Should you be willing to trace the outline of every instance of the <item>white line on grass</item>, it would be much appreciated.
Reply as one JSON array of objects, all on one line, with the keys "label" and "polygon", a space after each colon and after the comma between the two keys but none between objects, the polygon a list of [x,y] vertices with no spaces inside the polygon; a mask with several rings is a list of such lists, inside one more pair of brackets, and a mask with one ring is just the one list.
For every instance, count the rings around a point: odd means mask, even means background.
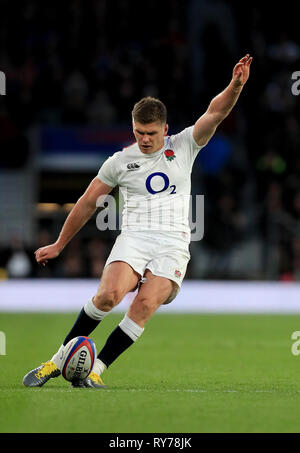
[{"label": "white line on grass", "polygon": [[[118,393],[119,392],[129,392],[136,393],[134,392],[147,393],[282,393],[282,391],[270,390],[232,390],[228,389],[220,390],[191,389],[127,389],[123,389],[114,388],[110,389],[103,389],[102,392]],[[30,388],[26,389],[24,388],[20,388],[10,389],[0,388],[0,392],[22,392],[26,391],[30,392],[61,392],[86,391],[90,391],[94,389],[82,389],[70,388],[54,388]],[[300,389],[294,392],[296,393],[300,393]]]}]

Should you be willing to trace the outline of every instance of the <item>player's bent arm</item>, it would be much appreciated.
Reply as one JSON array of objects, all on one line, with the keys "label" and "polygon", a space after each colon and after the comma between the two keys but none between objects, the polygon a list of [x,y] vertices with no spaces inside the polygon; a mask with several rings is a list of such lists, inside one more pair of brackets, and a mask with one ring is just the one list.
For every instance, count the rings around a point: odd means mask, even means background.
[{"label": "player's bent arm", "polygon": [[64,224],[57,240],[54,244],[38,249],[35,253],[36,261],[40,263],[45,264],[49,258],[50,259],[57,257],[60,253],[80,229],[84,226],[94,213],[97,208],[96,204],[97,200],[100,196],[110,194],[112,187],[104,183],[99,178],[95,177],[90,184],[82,196],[78,200],[69,214]]},{"label": "player's bent arm", "polygon": [[98,198],[102,195],[106,195],[111,192],[112,188],[95,177],[90,184],[82,196],[78,200],[66,220],[59,236],[56,242],[60,250],[61,251],[70,241],[74,236],[88,221],[97,209],[96,203]]},{"label": "player's bent arm", "polygon": [[196,122],[194,126],[193,132],[193,136],[197,144],[200,146],[206,145],[207,143],[214,134],[218,126],[229,114],[236,103],[240,94],[242,90],[242,86],[236,88],[231,82],[224,91],[217,95],[211,102],[207,110]]},{"label": "player's bent arm", "polygon": [[227,87],[211,101],[207,110],[197,121],[194,126],[193,132],[193,136],[197,144],[200,146],[206,145],[209,140],[215,132],[218,126],[229,114],[236,103],[243,88],[249,77],[250,70],[250,66],[252,59],[248,53],[246,56],[241,59],[234,67],[231,81]]}]

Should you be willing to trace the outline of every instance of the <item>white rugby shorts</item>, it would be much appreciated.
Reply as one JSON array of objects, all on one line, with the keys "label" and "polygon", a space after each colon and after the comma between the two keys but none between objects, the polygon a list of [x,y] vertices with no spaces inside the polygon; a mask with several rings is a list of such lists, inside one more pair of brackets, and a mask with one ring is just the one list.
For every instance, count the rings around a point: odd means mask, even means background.
[{"label": "white rugby shorts", "polygon": [[190,259],[189,244],[181,238],[181,234],[171,236],[157,232],[137,232],[125,231],[118,236],[107,260],[104,267],[115,261],[123,261],[127,263],[138,273],[143,277],[145,270],[148,269],[155,275],[164,277],[174,281],[180,287],[186,272],[187,266]]}]

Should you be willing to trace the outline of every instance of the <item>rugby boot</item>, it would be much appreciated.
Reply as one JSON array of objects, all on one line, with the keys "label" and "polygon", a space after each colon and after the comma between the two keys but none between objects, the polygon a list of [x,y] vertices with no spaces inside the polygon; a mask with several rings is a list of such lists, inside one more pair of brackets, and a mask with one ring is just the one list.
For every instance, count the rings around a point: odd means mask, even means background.
[{"label": "rugby boot", "polygon": [[38,367],[32,370],[24,376],[23,381],[23,385],[27,387],[40,387],[44,385],[50,378],[58,377],[61,373],[56,364],[52,361],[48,361],[43,363]]},{"label": "rugby boot", "polygon": [[91,372],[85,379],[81,380],[77,379],[73,381],[72,382],[72,387],[75,388],[105,388],[107,387],[103,382],[101,378],[97,373],[93,372]]}]

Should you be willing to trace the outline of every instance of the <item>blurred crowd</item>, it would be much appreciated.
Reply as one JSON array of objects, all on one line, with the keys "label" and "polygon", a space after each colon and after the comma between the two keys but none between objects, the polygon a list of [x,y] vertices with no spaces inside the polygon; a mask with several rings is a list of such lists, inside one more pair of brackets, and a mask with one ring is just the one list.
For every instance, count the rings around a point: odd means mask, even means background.
[{"label": "blurred crowd", "polygon": [[101,276],[105,262],[110,250],[109,244],[110,242],[98,236],[87,238],[75,237],[56,260],[48,262],[45,267],[36,263],[34,252],[39,248],[53,243],[56,239],[48,230],[41,229],[32,247],[25,246],[17,237],[12,239],[11,244],[1,249],[0,262],[0,266],[3,278],[47,278],[51,277],[56,278],[98,278]]},{"label": "blurred crowd", "polygon": [[[5,2],[5,14],[0,17],[1,36],[0,41],[1,51],[0,64],[5,70],[9,84],[9,98],[7,102],[10,120],[20,127],[28,126],[34,122],[71,125],[94,124],[108,125],[125,122],[126,124],[134,102],[144,95],[162,96],[176,120],[184,118],[180,110],[187,111],[186,87],[188,83],[188,72],[185,29],[187,25],[183,19],[186,14],[184,2],[167,0],[160,5],[158,1],[144,2],[142,9],[139,1],[78,0],[42,2],[26,0],[16,7],[15,2]],[[182,106],[177,112],[171,107],[176,104]]]},{"label": "blurred crowd", "polygon": [[[215,172],[206,172],[198,166],[193,173],[193,192],[205,194],[205,235],[201,244],[193,244],[194,262],[188,273],[189,278],[257,278],[289,281],[300,280],[300,134],[299,126],[300,98],[292,89],[292,74],[300,70],[300,50],[297,19],[300,15],[300,1],[289,7],[270,6],[266,3],[211,0],[171,0],[144,2],[120,0],[81,0],[41,2],[30,0],[20,3],[3,0],[0,20],[0,67],[6,74],[8,95],[0,101],[0,145],[8,151],[0,154],[0,167],[5,168],[22,167],[30,150],[25,132],[34,124],[78,125],[91,124],[104,126],[114,124],[129,125],[132,105],[144,95],[157,96],[167,105],[171,132],[192,124],[205,110],[210,100],[228,84],[234,64],[248,51],[254,57],[250,78],[240,98],[238,105],[220,127],[218,133],[228,138],[232,145],[232,152],[226,163]],[[78,277],[99,276],[112,242],[98,237],[73,240],[63,258],[42,271],[34,265],[32,252],[36,246],[55,240],[52,232],[40,228],[40,243],[24,247],[16,242],[16,248],[8,245],[1,252],[1,265],[10,274],[16,259],[16,253],[23,254],[23,265],[31,276],[55,276]],[[243,249],[252,252],[239,257],[254,271],[233,272],[232,268],[239,262],[233,252]]]}]

